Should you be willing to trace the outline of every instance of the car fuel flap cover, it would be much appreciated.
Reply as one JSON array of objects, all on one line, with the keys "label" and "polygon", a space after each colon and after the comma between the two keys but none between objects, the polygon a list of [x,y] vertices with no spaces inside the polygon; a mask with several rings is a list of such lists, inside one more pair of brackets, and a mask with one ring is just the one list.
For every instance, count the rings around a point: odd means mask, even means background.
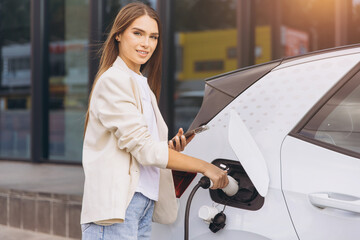
[{"label": "car fuel flap cover", "polygon": [[265,160],[259,148],[251,134],[241,118],[234,110],[231,110],[228,131],[228,140],[231,147],[250,179],[261,196],[265,197],[268,191],[269,183],[269,176],[268,171]]}]

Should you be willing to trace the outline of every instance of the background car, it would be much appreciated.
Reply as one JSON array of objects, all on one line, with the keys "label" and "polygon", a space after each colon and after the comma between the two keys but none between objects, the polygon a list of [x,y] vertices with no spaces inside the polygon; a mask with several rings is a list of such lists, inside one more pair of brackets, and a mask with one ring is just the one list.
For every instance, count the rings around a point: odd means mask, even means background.
[{"label": "background car", "polygon": [[[297,239],[304,240],[324,239],[329,240],[358,239],[360,234],[360,45],[346,47],[317,52],[289,59],[284,59],[231,72],[207,80],[202,106],[192,124],[190,130],[205,124],[210,128],[197,135],[188,146],[185,153],[218,165],[224,163],[229,169],[228,173],[239,181],[239,192],[233,197],[229,197],[220,190],[198,190],[192,201],[189,220],[190,224],[189,239],[233,239],[262,240],[268,239],[287,240]],[[189,195],[201,176],[189,173],[174,172],[175,184],[180,206],[177,221],[170,225],[153,224],[152,240],[183,239],[185,206]],[[198,217],[198,211],[203,206],[214,207],[226,214],[226,226],[216,233],[210,232],[208,223]],[[253,143],[257,146],[249,149],[249,143]]]}]

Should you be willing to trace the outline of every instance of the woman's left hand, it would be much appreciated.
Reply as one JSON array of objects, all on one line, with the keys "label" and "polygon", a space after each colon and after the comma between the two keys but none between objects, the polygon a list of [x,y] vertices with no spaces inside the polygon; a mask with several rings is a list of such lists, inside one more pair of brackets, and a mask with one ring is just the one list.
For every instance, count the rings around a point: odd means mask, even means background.
[{"label": "woman's left hand", "polygon": [[[174,138],[171,139],[168,144],[169,148],[175,150],[179,152],[183,151],[189,141],[187,141],[187,140],[183,134],[184,134],[184,132],[182,128],[180,128]],[[175,146],[174,144],[173,140],[174,142],[175,140]]]}]

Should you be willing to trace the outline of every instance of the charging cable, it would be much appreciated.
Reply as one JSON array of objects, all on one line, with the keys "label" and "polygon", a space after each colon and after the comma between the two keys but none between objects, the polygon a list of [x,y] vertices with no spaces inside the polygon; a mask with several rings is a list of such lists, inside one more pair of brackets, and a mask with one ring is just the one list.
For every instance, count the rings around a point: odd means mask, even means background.
[{"label": "charging cable", "polygon": [[[212,182],[208,177],[204,176],[203,176],[196,185],[191,192],[188,198],[185,211],[184,228],[184,240],[188,240],[189,230],[189,216],[190,208],[193,197],[198,189],[201,187],[204,189],[208,189],[208,188],[212,187],[213,183]],[[216,232],[223,228],[225,225],[226,215],[222,212],[221,212],[215,216],[213,222],[212,227],[210,227],[211,231]],[[222,189],[228,196],[232,196],[236,194],[238,191],[239,187],[238,183],[235,179],[228,175],[229,184],[226,187]]]},{"label": "charging cable", "polygon": [[199,181],[195,187],[194,187],[189,196],[187,201],[185,213],[184,232],[184,239],[187,240],[188,240],[189,232],[189,216],[190,208],[193,197],[198,189],[201,187],[204,189],[205,189],[209,188],[212,184],[210,179],[208,177],[204,176],[199,180]]}]

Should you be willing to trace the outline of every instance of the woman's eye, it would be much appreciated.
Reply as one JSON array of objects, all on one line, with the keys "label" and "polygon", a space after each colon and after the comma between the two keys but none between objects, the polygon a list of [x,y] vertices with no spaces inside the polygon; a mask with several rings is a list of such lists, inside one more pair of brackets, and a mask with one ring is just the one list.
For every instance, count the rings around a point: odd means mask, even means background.
[{"label": "woman's eye", "polygon": [[135,35],[140,36],[141,36],[141,33],[139,32],[134,32]]},{"label": "woman's eye", "polygon": [[156,40],[160,37],[156,36],[152,36],[151,39],[152,37],[155,41]]}]

